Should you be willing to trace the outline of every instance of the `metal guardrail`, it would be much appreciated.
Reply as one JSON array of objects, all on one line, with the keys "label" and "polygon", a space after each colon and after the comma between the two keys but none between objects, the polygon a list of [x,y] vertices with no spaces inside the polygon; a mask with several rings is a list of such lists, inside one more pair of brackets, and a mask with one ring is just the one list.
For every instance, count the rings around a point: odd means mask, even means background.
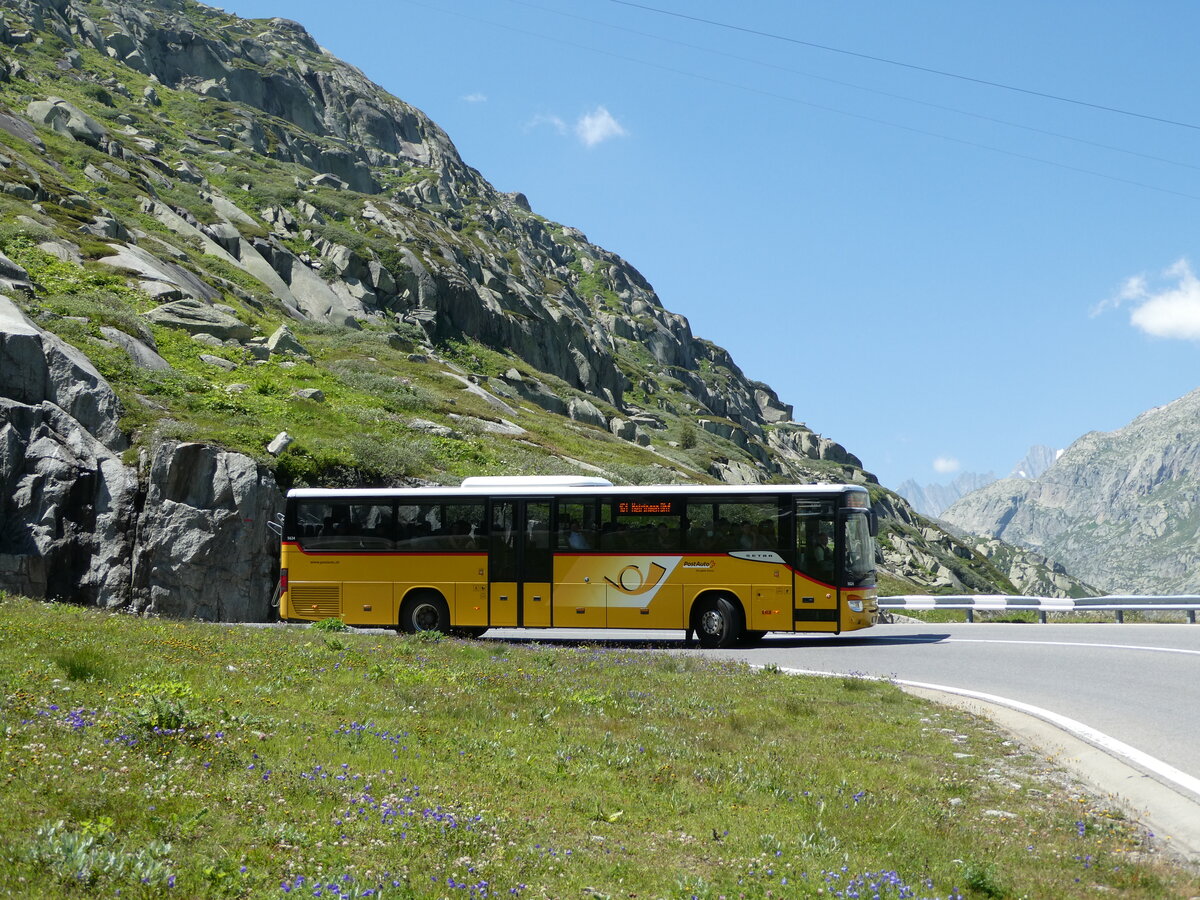
[{"label": "metal guardrail", "polygon": [[1039,622],[1046,623],[1048,613],[1099,611],[1113,611],[1119,624],[1124,622],[1124,613],[1128,611],[1179,611],[1187,613],[1188,622],[1195,625],[1197,612],[1200,608],[1200,595],[1141,596],[1135,595],[1113,595],[1085,598],[1061,598],[1003,595],[904,595],[878,598],[878,605],[883,610],[897,611],[910,610],[966,610],[968,622],[974,622],[974,611],[1037,611]]}]

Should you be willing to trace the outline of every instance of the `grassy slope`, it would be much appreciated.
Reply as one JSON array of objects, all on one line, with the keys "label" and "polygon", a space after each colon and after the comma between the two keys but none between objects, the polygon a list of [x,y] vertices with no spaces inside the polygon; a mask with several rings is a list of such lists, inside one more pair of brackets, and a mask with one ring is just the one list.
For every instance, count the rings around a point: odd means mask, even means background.
[{"label": "grassy slope", "polygon": [[1200,883],[1159,860],[1138,828],[1073,791],[990,729],[957,712],[932,708],[886,684],[810,679],[628,648],[516,646],[289,629],[253,629],[139,619],[0,596],[0,672],[3,724],[0,805],[7,839],[0,855],[0,883],[23,896],[315,896],[322,896],[769,897],[853,896],[1084,897],[1114,890],[1133,897],[1193,896]]}]

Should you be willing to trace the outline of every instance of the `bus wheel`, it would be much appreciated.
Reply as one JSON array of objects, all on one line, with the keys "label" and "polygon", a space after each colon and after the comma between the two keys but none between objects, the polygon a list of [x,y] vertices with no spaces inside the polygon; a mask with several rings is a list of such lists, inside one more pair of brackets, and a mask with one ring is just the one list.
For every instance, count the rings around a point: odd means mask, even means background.
[{"label": "bus wheel", "polygon": [[737,606],[725,596],[707,597],[697,603],[693,614],[694,626],[699,644],[703,648],[727,648],[736,646],[742,632],[741,619]]},{"label": "bus wheel", "polygon": [[400,615],[400,630],[407,633],[426,631],[437,631],[445,633],[449,630],[449,612],[445,602],[439,595],[428,593],[412,597],[404,602]]}]

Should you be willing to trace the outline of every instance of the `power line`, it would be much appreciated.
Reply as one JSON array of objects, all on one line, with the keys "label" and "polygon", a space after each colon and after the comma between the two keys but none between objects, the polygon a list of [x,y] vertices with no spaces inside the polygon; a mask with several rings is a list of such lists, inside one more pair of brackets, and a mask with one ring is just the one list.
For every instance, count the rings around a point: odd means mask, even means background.
[{"label": "power line", "polygon": [[887,120],[808,101],[768,90],[717,78],[558,38],[506,24],[447,9],[417,0],[402,0],[407,4],[485,24],[489,26],[675,74],[855,119],[983,150],[1136,187],[1193,200],[1200,200],[1200,196],[1034,156]]},{"label": "power line", "polygon": [[1003,83],[873,55],[737,25],[658,8],[628,0],[608,0],[613,3],[654,13],[775,40],[922,72],[1088,108],[1200,131],[1200,125],[1156,116]]},{"label": "power line", "polygon": [[684,41],[559,10],[526,0],[507,0],[512,4],[608,28],[614,30],[775,70],[884,97],[956,114],[999,125],[1170,165],[1200,171],[1199,165],[1146,153],[995,117],[951,106],[940,104],[829,77]]}]

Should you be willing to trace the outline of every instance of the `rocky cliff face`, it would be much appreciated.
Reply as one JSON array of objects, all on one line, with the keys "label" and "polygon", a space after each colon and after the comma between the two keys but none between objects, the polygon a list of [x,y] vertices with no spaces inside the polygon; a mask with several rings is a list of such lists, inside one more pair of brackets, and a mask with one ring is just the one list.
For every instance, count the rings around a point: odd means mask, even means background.
[{"label": "rocky cliff face", "polygon": [[1106,591],[1146,593],[1194,593],[1200,590],[1197,563],[1200,559],[1200,399],[1199,390],[1156,410],[1148,411],[1123,428],[1110,433],[1092,432],[1074,442],[1042,476],[1032,480],[1004,479],[963,498],[944,513],[944,519],[965,530],[1036,550]]},{"label": "rocky cliff face", "polygon": [[79,353],[25,318],[8,298],[0,298],[0,438],[0,586],[29,596],[67,598],[92,604],[129,607],[138,611],[228,621],[265,620],[277,563],[265,523],[282,508],[282,498],[269,472],[246,457],[197,444],[160,443],[136,465],[126,465],[119,454],[126,440],[115,428],[119,403],[108,384]]},{"label": "rocky cliff face", "polygon": [[[243,20],[187,0],[11,0],[0,13],[0,246],[0,363],[0,458],[5,520],[0,539],[0,586],[27,593],[186,615],[255,619],[265,612],[275,554],[264,524],[281,502],[274,482],[406,484],[415,479],[450,482],[473,473],[595,471],[626,481],[857,481],[875,484],[853,453],[802,424],[769,386],[749,380],[723,349],[692,334],[686,318],[668,310],[638,270],[573,229],[538,217],[522,195],[499,192],[461,159],[447,135],[428,118],[321,49],[300,25],[283,19]],[[911,583],[954,582],[955,540],[938,531],[938,567],[913,568]],[[918,554],[928,544],[920,529],[902,538]],[[884,504],[908,516],[903,501],[878,488]]]}]

